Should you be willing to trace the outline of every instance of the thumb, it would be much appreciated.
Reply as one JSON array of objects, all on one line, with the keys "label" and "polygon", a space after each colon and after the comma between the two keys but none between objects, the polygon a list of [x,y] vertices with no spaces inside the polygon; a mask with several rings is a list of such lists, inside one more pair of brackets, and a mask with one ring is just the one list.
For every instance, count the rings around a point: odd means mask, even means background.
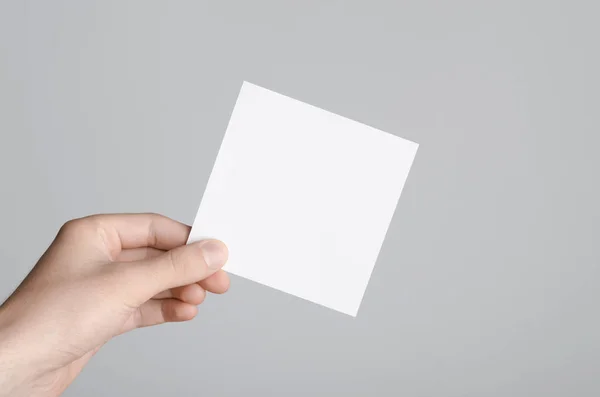
[{"label": "thumb", "polygon": [[228,250],[224,243],[217,240],[204,240],[170,250],[156,257],[142,260],[132,263],[128,267],[136,274],[132,275],[139,281],[143,280],[144,298],[149,298],[165,290],[198,282],[210,276],[224,266],[228,258]]}]

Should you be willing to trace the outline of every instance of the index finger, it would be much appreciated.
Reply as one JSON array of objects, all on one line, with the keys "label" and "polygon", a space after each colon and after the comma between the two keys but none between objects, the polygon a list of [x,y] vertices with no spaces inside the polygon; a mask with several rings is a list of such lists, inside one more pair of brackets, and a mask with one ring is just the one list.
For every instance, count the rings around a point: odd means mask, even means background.
[{"label": "index finger", "polygon": [[185,244],[191,230],[190,226],[184,224],[162,215],[150,213],[140,213],[138,214],[116,214],[94,215],[93,217],[102,230],[106,233],[106,242],[111,253],[117,253],[125,249],[129,249],[146,247],[150,247],[162,250],[170,250]]}]

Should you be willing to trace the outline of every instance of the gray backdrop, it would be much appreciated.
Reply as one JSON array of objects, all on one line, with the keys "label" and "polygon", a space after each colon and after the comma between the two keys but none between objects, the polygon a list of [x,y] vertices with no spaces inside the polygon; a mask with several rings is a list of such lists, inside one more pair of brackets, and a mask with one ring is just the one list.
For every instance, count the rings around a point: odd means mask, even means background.
[{"label": "gray backdrop", "polygon": [[600,392],[600,322],[598,311],[600,266],[599,111],[600,100],[598,7],[591,1],[279,1],[0,1],[0,97],[1,257],[0,294],[6,297],[42,253],[63,221],[94,212],[155,211],[191,224],[243,79],[420,143],[420,149],[356,320],[234,276],[228,295],[208,298],[194,322],[139,330],[110,342],[93,360],[67,392],[67,396],[145,395],[212,396],[313,395],[380,396],[597,396]]}]

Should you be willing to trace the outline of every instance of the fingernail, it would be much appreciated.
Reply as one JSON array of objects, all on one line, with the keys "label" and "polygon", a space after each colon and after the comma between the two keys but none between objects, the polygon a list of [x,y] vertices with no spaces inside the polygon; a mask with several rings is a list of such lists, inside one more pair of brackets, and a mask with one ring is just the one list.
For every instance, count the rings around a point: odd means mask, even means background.
[{"label": "fingernail", "polygon": [[228,252],[227,248],[224,243],[216,240],[210,240],[202,243],[201,247],[203,256],[206,263],[211,270],[217,270],[224,266],[227,260],[228,256]]}]

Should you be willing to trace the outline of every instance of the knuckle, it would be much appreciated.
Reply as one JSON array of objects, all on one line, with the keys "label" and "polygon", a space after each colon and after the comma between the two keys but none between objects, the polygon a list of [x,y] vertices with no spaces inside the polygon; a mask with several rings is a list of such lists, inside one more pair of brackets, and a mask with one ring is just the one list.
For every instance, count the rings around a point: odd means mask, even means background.
[{"label": "knuckle", "polygon": [[147,245],[151,247],[156,247],[158,244],[158,236],[156,230],[154,226],[155,222],[155,218],[154,217],[150,217],[150,221],[148,227],[148,238]]},{"label": "knuckle", "polygon": [[187,246],[190,248],[192,259],[194,263],[194,270],[195,268],[197,273],[198,277],[204,277],[208,272],[208,267],[203,253],[203,249],[200,245],[196,244],[191,244],[193,245]]},{"label": "knuckle", "polygon": [[168,250],[167,257],[168,265],[174,276],[175,277],[180,280],[187,280],[190,282],[194,282],[203,278],[206,272],[207,267],[203,259],[201,248],[194,245],[190,245],[169,251]]},{"label": "knuckle", "polygon": [[180,254],[177,253],[176,250],[171,250],[167,252],[166,257],[167,255],[166,261],[169,266],[172,273],[175,274],[179,273],[179,268],[181,267],[180,260],[181,262]]},{"label": "knuckle", "polygon": [[106,224],[106,220],[100,215],[87,216],[87,217],[70,220],[63,225],[60,229],[58,235],[69,240],[81,241],[85,240],[94,241],[100,241],[106,249],[112,259],[116,253],[112,251],[117,251],[120,246],[118,235],[110,232],[110,228]]},{"label": "knuckle", "polygon": [[99,215],[93,215],[85,217],[78,218],[67,221],[61,228],[61,231],[72,233],[79,233],[87,231],[96,229],[102,225],[102,217]]},{"label": "knuckle", "polygon": [[61,228],[59,232],[60,235],[66,235],[70,237],[76,237],[89,230],[90,226],[90,222],[88,218],[79,218],[77,219],[73,219],[66,222]]},{"label": "knuckle", "polygon": [[60,229],[60,233],[69,233],[73,232],[78,229],[79,229],[81,223],[81,219],[72,219],[74,220],[70,220],[63,224],[61,228]]}]

